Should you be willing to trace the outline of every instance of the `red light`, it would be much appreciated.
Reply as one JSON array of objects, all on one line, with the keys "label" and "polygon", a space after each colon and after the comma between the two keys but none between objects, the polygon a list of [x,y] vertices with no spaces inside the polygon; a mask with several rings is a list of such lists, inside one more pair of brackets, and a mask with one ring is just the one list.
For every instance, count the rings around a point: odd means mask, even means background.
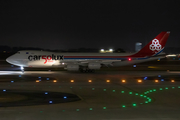
[{"label": "red light", "polygon": [[128,58],[128,61],[131,61],[131,58]]}]

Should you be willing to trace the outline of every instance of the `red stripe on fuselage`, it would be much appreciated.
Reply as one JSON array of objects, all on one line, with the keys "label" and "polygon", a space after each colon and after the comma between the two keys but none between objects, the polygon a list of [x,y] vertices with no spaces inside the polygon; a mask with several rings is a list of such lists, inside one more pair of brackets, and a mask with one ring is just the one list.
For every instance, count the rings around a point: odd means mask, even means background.
[{"label": "red stripe on fuselage", "polygon": [[64,58],[127,58],[131,56],[129,56],[64,56]]}]

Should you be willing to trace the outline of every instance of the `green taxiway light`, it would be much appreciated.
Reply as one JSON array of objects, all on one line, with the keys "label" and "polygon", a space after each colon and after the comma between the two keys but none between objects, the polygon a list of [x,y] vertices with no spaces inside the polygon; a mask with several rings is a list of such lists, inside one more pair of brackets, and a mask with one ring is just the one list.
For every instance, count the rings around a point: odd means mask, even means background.
[{"label": "green taxiway light", "polygon": [[124,93],[124,91],[121,91],[121,93]]},{"label": "green taxiway light", "polygon": [[153,91],[156,91],[156,89],[153,89]]},{"label": "green taxiway light", "polygon": [[65,110],[61,110],[64,112],[65,112]]},{"label": "green taxiway light", "polygon": [[148,103],[148,101],[145,101],[145,103]]},{"label": "green taxiway light", "polygon": [[129,92],[129,94],[132,94],[132,92]]},{"label": "green taxiway light", "polygon": [[106,109],[106,107],[103,107],[103,109]]},{"label": "green taxiway light", "polygon": [[103,90],[106,91],[106,89]]},{"label": "green taxiway light", "polygon": [[123,105],[121,106],[124,108],[127,106]]},{"label": "green taxiway light", "polygon": [[143,96],[146,98],[148,96]]},{"label": "green taxiway light", "polygon": [[177,87],[180,88],[180,86]]},{"label": "green taxiway light", "polygon": [[172,87],[173,90],[175,87]]},{"label": "green taxiway light", "polygon": [[140,96],[142,97],[144,95],[141,94]]},{"label": "green taxiway light", "polygon": [[89,110],[93,110],[93,108],[89,108]]},{"label": "green taxiway light", "polygon": [[79,109],[76,109],[76,111],[79,111]]},{"label": "green taxiway light", "polygon": [[92,90],[95,90],[95,88],[92,88]]},{"label": "green taxiway light", "polygon": [[149,90],[149,92],[154,92],[151,90]]},{"label": "green taxiway light", "polygon": [[41,114],[43,111],[40,111]]},{"label": "green taxiway light", "polygon": [[168,87],[164,88],[167,89],[168,89]]},{"label": "green taxiway light", "polygon": [[145,92],[148,93],[149,93],[149,91]]},{"label": "green taxiway light", "polygon": [[147,100],[150,102],[151,102],[151,99]]},{"label": "green taxiway light", "polygon": [[138,93],[134,94],[137,95],[138,95]]},{"label": "green taxiway light", "polygon": [[72,88],[71,86],[70,88]]},{"label": "green taxiway light", "polygon": [[115,90],[112,91],[115,92]]},{"label": "green taxiway light", "polygon": [[161,87],[159,90],[163,90]]},{"label": "green taxiway light", "polygon": [[142,104],[144,103],[139,103]]},{"label": "green taxiway light", "polygon": [[135,107],[136,105],[134,102],[133,106]]},{"label": "green taxiway light", "polygon": [[144,94],[147,94],[145,91]]}]

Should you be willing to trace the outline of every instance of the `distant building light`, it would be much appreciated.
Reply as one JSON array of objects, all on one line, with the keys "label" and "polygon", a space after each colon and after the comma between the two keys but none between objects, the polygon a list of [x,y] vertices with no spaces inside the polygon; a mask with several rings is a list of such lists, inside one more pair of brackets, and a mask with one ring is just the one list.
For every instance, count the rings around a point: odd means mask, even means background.
[{"label": "distant building light", "polygon": [[168,54],[170,55],[166,55],[166,57],[176,57],[178,55],[174,54]]},{"label": "distant building light", "polygon": [[114,51],[112,50],[114,49],[109,49],[110,52]]},{"label": "distant building light", "polygon": [[99,50],[102,52],[104,52],[104,49]]}]

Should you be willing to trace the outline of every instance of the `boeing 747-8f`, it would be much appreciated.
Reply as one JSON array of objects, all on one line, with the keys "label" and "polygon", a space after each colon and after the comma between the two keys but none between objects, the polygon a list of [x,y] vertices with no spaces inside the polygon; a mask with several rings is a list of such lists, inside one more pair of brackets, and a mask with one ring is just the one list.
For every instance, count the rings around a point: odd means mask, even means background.
[{"label": "boeing 747-8f", "polygon": [[109,66],[120,66],[138,63],[153,60],[160,58],[162,57],[157,55],[163,51],[163,50],[170,33],[169,31],[163,31],[152,40],[144,47],[138,52],[133,54],[121,53],[57,53],[53,52],[37,51],[27,50],[19,51],[15,54],[11,56],[6,59],[7,62],[21,67],[21,68],[28,67],[62,67],[70,71],[77,71],[79,70],[83,72],[91,72],[95,70],[100,69],[102,65]]}]

